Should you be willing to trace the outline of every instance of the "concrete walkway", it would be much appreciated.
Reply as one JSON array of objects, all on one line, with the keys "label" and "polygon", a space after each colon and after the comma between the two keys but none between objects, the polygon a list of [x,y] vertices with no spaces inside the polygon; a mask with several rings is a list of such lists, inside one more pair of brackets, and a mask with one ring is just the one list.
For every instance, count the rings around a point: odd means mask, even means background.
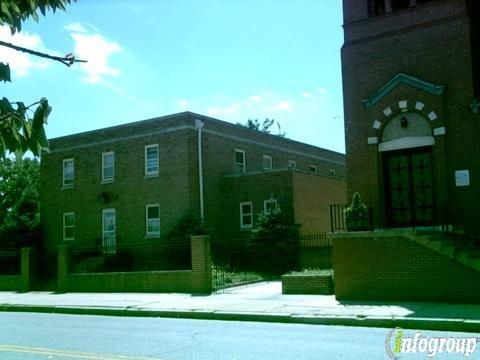
[{"label": "concrete walkway", "polygon": [[222,294],[215,294],[208,296],[197,296],[186,294],[105,293],[75,293],[59,294],[48,292],[32,292],[26,293],[0,292],[0,311],[19,311],[107,315],[172,317],[225,320],[259,321],[276,322],[379,327],[391,328],[396,327],[420,329],[474,332],[480,332],[480,305],[439,304],[431,303],[382,303],[338,302],[334,296],[312,295],[281,295],[281,282],[270,282],[257,284],[239,289],[232,289]]}]

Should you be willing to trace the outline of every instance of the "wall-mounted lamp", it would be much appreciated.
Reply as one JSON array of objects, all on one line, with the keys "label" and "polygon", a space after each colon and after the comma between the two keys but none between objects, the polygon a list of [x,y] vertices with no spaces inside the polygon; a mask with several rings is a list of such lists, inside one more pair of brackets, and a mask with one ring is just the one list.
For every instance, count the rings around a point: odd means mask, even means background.
[{"label": "wall-mounted lamp", "polygon": [[400,121],[401,123],[401,127],[403,128],[407,128],[408,126],[408,119],[404,116],[403,116]]},{"label": "wall-mounted lamp", "polygon": [[472,103],[470,105],[471,110],[473,114],[480,114],[480,99],[473,99]]}]

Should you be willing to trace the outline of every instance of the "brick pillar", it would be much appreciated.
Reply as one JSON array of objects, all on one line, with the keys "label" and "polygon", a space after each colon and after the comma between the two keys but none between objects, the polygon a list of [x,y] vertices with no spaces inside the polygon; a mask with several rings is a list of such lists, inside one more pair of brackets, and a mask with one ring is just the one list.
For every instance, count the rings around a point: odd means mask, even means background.
[{"label": "brick pillar", "polygon": [[35,274],[35,249],[31,248],[21,248],[21,277],[20,292],[26,292],[31,289]]},{"label": "brick pillar", "polygon": [[209,236],[192,236],[191,241],[192,274],[192,282],[191,284],[193,293],[210,294],[212,291],[212,279],[211,260],[210,241]]},{"label": "brick pillar", "polygon": [[67,277],[70,272],[70,264],[71,246],[67,245],[60,245],[58,248],[57,272],[57,292],[66,292],[67,288]]}]

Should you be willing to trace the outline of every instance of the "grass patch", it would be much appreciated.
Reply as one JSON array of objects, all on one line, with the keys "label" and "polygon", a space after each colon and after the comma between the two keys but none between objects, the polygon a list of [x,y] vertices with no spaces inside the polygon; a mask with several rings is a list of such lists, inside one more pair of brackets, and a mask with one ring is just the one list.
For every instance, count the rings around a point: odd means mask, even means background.
[{"label": "grass patch", "polygon": [[333,275],[333,269],[304,269],[300,271],[293,271],[286,274],[289,275],[310,275],[315,276],[313,275],[328,276]]}]

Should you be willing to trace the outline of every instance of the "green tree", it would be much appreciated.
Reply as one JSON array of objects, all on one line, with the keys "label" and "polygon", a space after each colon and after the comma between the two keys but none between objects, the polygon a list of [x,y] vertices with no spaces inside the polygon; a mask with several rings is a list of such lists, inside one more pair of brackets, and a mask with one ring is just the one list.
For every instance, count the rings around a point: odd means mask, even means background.
[{"label": "green tree", "polygon": [[246,123],[245,124],[237,123],[237,125],[240,125],[248,128],[252,130],[258,131],[264,133],[270,134],[271,132],[271,127],[276,123],[278,128],[278,132],[277,136],[284,138],[285,136],[285,132],[281,132],[281,127],[279,122],[274,120],[275,119],[270,119],[266,118],[261,124],[258,120],[259,119],[248,119]]},{"label": "green tree", "polygon": [[30,246],[38,245],[41,234],[40,227],[39,202],[39,162],[35,159],[22,159],[12,160],[7,158],[0,160],[0,248]]},{"label": "green tree", "polygon": [[258,252],[258,258],[262,260],[263,270],[267,272],[276,273],[283,273],[287,271],[296,270],[298,263],[299,237],[299,226],[279,208],[275,208],[259,213],[257,221],[252,232],[252,242]]},{"label": "green tree", "polygon": [[[22,101],[11,101],[4,97],[0,101],[0,156],[10,153],[14,153],[18,156],[29,150],[37,157],[42,150],[48,150],[48,142],[43,128],[52,109],[45,98],[27,106]],[[21,31],[22,22],[30,18],[38,22],[39,18],[38,11],[45,16],[48,11],[65,10],[65,6],[70,4],[73,0],[0,0],[0,24],[9,26],[12,34]],[[64,57],[53,56],[9,43],[1,40],[0,45],[14,50],[28,53],[32,55],[58,61],[68,66],[83,60],[77,60],[72,54],[68,54]],[[5,63],[0,60],[0,81],[11,81],[9,64]]]}]

